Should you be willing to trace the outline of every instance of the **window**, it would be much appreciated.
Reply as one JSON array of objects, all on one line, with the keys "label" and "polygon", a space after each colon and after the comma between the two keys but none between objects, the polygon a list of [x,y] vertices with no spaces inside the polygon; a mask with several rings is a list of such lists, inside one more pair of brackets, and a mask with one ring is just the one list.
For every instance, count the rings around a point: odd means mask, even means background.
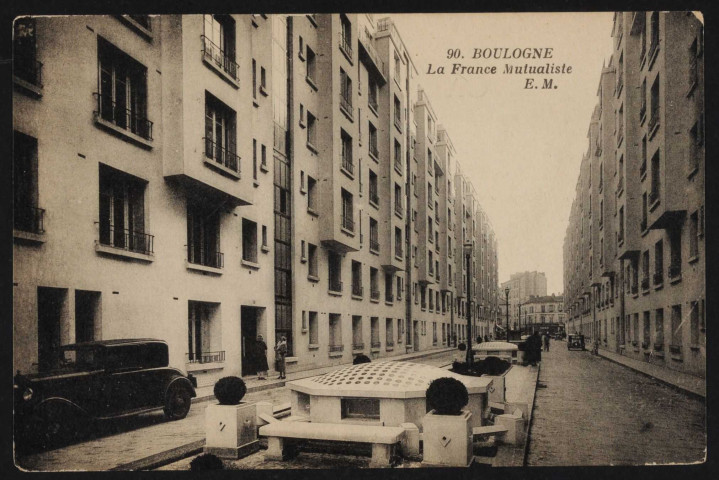
[{"label": "window", "polygon": [[208,62],[217,68],[222,70],[235,80],[238,80],[238,66],[235,60],[235,22],[229,15],[214,15],[204,14],[204,35],[202,36],[203,46],[203,58]]},{"label": "window", "polygon": [[354,167],[352,151],[352,137],[343,129],[340,130],[341,138],[341,145],[342,149],[341,153],[342,157],[342,161],[341,166],[344,171],[351,176],[354,174]]},{"label": "window", "polygon": [[306,48],[307,55],[306,68],[306,80],[316,89],[315,83],[316,67],[316,57],[314,52],[308,45]]},{"label": "window", "polygon": [[38,199],[38,188],[37,139],[16,131],[14,134],[13,155],[13,200],[14,228],[21,231],[39,234],[44,232],[44,210],[37,207]]},{"label": "window", "polygon": [[619,226],[618,239],[619,245],[623,244],[624,240],[625,227],[624,214],[624,206],[623,206],[619,208],[619,223],[618,228]]},{"label": "window", "polygon": [[380,400],[375,398],[341,398],[341,404],[342,418],[374,419],[379,420],[380,416]]},{"label": "window", "polygon": [[404,198],[402,194],[402,190],[400,185],[395,183],[394,194],[394,209],[396,214],[401,218],[403,214],[403,202]]},{"label": "window", "polygon": [[388,302],[394,302],[393,287],[393,274],[388,272],[385,275],[385,300]]},{"label": "window", "polygon": [[388,349],[394,346],[394,338],[393,331],[394,333],[393,323],[393,319],[391,318],[386,318],[386,323],[385,327],[386,333],[386,340],[385,344]]},{"label": "window", "polygon": [[654,274],[654,285],[661,285],[663,282],[663,243],[660,239],[655,245],[655,254],[654,263],[655,267]]},{"label": "window", "polygon": [[361,263],[353,260],[352,263],[352,295],[361,297],[363,296],[362,277],[362,267]]},{"label": "window", "polygon": [[353,350],[363,350],[364,346],[362,332],[362,316],[352,315],[352,344]]},{"label": "window", "polygon": [[305,111],[304,106],[303,104],[300,104],[299,119],[299,123],[300,127],[306,127]]},{"label": "window", "polygon": [[647,290],[649,287],[649,273],[650,269],[649,262],[649,251],[644,251],[642,254],[642,290]]},{"label": "window", "polygon": [[402,131],[401,124],[401,104],[399,99],[395,94],[394,99],[394,124],[397,129],[401,132]]},{"label": "window", "polygon": [[262,95],[267,96],[267,87],[266,70],[264,67],[260,67],[260,85],[259,90]]},{"label": "window", "polygon": [[651,160],[651,188],[649,198],[650,206],[652,206],[659,201],[661,180],[660,177],[660,153],[658,149],[657,151],[653,156]]},{"label": "window", "polygon": [[242,223],[242,246],[243,244],[242,259],[245,261],[256,263],[257,261],[257,223],[253,221],[243,218]]},{"label": "window", "polygon": [[648,197],[647,192],[643,192],[642,197],[642,214],[640,226],[641,231],[643,232],[647,230],[648,223]]},{"label": "window", "polygon": [[340,105],[341,109],[346,116],[351,120],[353,116],[352,95],[352,82],[350,78],[344,70],[340,68]]},{"label": "window", "polygon": [[219,213],[217,209],[214,205],[188,202],[187,213],[188,261],[189,263],[202,265],[217,268],[223,268],[223,254],[219,251],[220,243],[220,230]]},{"label": "window", "polygon": [[395,169],[402,175],[402,150],[400,142],[395,139],[394,144],[394,163]]},{"label": "window", "polygon": [[328,251],[328,268],[329,290],[335,292],[342,292],[341,269],[341,255],[337,253],[332,251]]},{"label": "window", "polygon": [[257,140],[253,138],[253,180],[257,180],[258,176],[258,172],[257,153]]},{"label": "window", "polygon": [[307,178],[307,192],[308,210],[312,211],[316,211],[317,206],[316,202],[317,196],[317,181],[313,178],[308,175]]},{"label": "window", "polygon": [[267,163],[267,148],[265,144],[261,145],[261,161],[260,165],[263,170],[267,171],[268,168]]},{"label": "window", "polygon": [[309,319],[309,343],[312,345],[316,345],[319,343],[318,336],[318,312],[308,311]]},{"label": "window", "polygon": [[310,243],[307,244],[308,268],[308,275],[317,279],[318,275],[318,265],[317,250],[317,246]]},{"label": "window", "polygon": [[664,342],[664,322],[663,309],[661,308],[656,310],[655,317],[655,333],[654,346],[655,350],[662,350]]},{"label": "window", "polygon": [[642,82],[640,89],[640,111],[639,109],[640,124],[643,123],[646,116],[646,109],[647,105],[646,100],[646,94],[647,90],[646,85],[646,77]]},{"label": "window", "polygon": [[375,205],[379,205],[378,184],[378,179],[377,174],[370,169],[369,172],[369,201]]},{"label": "window", "polygon": [[650,138],[652,137],[659,125],[659,118],[660,112],[659,97],[660,93],[659,88],[659,84],[660,80],[658,75],[651,87],[650,96],[650,116],[648,125]]},{"label": "window", "polygon": [[235,174],[239,175],[240,169],[239,156],[236,155],[236,116],[235,112],[206,91],[205,98],[206,113],[205,124],[205,156],[221,166],[226,168]]},{"label": "window", "polygon": [[696,122],[690,130],[690,142],[687,161],[687,167],[689,175],[691,175],[698,170],[703,142],[703,127],[701,119]]},{"label": "window", "polygon": [[371,298],[373,300],[379,300],[380,294],[378,282],[378,271],[375,267],[370,267],[370,276]]},{"label": "window", "polygon": [[370,227],[370,250],[375,252],[379,252],[380,248],[378,237],[379,233],[378,232],[378,223],[376,219],[370,217],[369,223]]},{"label": "window", "polygon": [[397,275],[396,279],[397,299],[400,300],[402,299],[403,282],[403,278]]},{"label": "window", "polygon": [[670,348],[672,351],[672,353],[681,353],[682,338],[683,334],[682,333],[682,320],[681,305],[672,305],[671,328],[671,341]]},{"label": "window", "polygon": [[152,123],[147,118],[147,69],[142,65],[102,38],[98,36],[98,53],[99,75],[96,118],[100,119],[148,140],[152,140]]},{"label": "window", "polygon": [[344,54],[351,60],[352,58],[352,44],[351,27],[351,23],[345,14],[340,16],[341,28],[340,43],[340,47]]},{"label": "window", "polygon": [[670,254],[670,262],[668,274],[670,279],[678,279],[681,275],[681,265],[682,261],[681,246],[681,230],[668,230]]},{"label": "window", "polygon": [[371,349],[379,349],[381,345],[379,333],[379,317],[371,317]]},{"label": "window", "polygon": [[[252,58],[252,87],[253,99],[257,99],[257,75],[256,60]],[[256,102],[254,106],[257,106]]]},{"label": "window", "polygon": [[376,127],[370,122],[369,122],[368,132],[369,130],[369,152],[372,157],[376,160],[380,159],[379,158],[378,144],[377,131]]},{"label": "window", "polygon": [[303,37],[299,35],[298,42],[298,56],[301,60],[305,60],[304,49],[304,44]]},{"label": "window", "polygon": [[188,363],[209,363],[224,362],[225,358],[225,352],[221,350],[221,334],[220,325],[216,317],[219,309],[219,304],[193,301],[188,301]]},{"label": "window", "polygon": [[694,211],[690,216],[689,227],[689,256],[691,261],[697,258],[699,253],[699,248],[698,244],[699,240],[698,217],[698,211]]},{"label": "window", "polygon": [[37,87],[42,87],[42,63],[36,60],[36,26],[34,18],[26,17],[15,19],[14,29],[13,46],[13,73],[15,77]]},{"label": "window", "polygon": [[268,245],[267,226],[263,224],[262,229],[262,249],[265,251],[269,250],[268,249]]},{"label": "window", "polygon": [[374,112],[376,115],[378,112],[378,94],[379,88],[377,83],[375,79],[370,78],[368,82],[368,105]]},{"label": "window", "polygon": [[145,211],[144,198],[147,182],[113,168],[100,164],[99,169],[100,210],[99,215],[100,244],[144,254],[151,254],[153,250],[153,236],[145,234]]},{"label": "window", "polygon": [[395,78],[399,84],[400,80],[401,82],[401,60],[399,56],[395,50],[394,55],[394,67],[395,73],[394,71]]},{"label": "window", "polygon": [[342,228],[350,232],[354,232],[353,205],[353,195],[348,192],[344,189],[341,189],[342,205]]},{"label": "window", "polygon": [[343,349],[342,337],[341,332],[341,314],[331,313],[329,315],[329,349],[330,353],[335,352],[341,352]]},{"label": "window", "polygon": [[308,109],[307,114],[307,144],[310,149],[317,153],[317,148],[315,147],[316,143],[316,118]]},{"label": "window", "polygon": [[395,227],[395,257],[402,259],[403,254],[403,246],[402,231],[400,227]]},{"label": "window", "polygon": [[642,347],[647,349],[651,340],[650,337],[650,311],[643,311],[643,342]]},{"label": "window", "polygon": [[659,12],[653,11],[650,18],[650,42],[649,51],[650,63],[652,60],[657,50],[658,45],[659,41]]},{"label": "window", "polygon": [[691,301],[690,322],[690,344],[693,346],[699,346],[700,336],[699,302],[695,301]]}]

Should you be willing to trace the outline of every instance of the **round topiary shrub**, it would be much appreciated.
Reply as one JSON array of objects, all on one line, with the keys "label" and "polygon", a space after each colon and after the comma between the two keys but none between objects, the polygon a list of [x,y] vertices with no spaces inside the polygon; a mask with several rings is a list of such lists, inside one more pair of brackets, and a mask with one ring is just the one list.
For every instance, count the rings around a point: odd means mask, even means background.
[{"label": "round topiary shrub", "polygon": [[218,470],[224,470],[224,465],[221,459],[216,456],[217,455],[207,453],[200,455],[192,460],[190,464],[190,470],[193,471]]},{"label": "round topiary shrub", "polygon": [[247,389],[245,383],[241,378],[234,376],[228,376],[220,379],[215,383],[213,391],[215,396],[221,405],[238,405],[245,394]]},{"label": "round topiary shrub", "polygon": [[459,343],[458,348],[461,351],[466,351],[467,347],[468,346],[464,343]]},{"label": "round topiary shrub", "polygon": [[367,356],[363,354],[360,354],[355,357],[353,361],[353,365],[356,365],[366,363],[371,363],[371,359]]},{"label": "round topiary shrub", "polygon": [[461,414],[461,409],[469,402],[468,392],[463,383],[456,379],[448,377],[443,377],[432,381],[426,392],[426,401],[429,407],[435,410],[435,413],[441,415],[457,415]]}]

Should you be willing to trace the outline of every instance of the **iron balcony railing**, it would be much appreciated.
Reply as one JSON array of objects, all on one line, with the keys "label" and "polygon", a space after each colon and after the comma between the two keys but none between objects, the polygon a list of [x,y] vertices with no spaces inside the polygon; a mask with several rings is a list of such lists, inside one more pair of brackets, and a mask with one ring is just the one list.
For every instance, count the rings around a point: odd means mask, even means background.
[{"label": "iron balcony railing", "polygon": [[38,87],[42,87],[42,71],[43,63],[38,61],[34,57],[19,55],[14,58],[13,67],[13,74],[18,78]]},{"label": "iron balcony railing", "polygon": [[394,297],[393,293],[389,293],[388,291],[385,296],[385,300],[388,302],[392,302],[394,301]]},{"label": "iron balcony railing", "polygon": [[371,292],[371,299],[374,300],[379,300],[380,296],[380,291],[377,289],[372,289]]},{"label": "iron balcony railing", "polygon": [[670,265],[668,269],[668,275],[670,279],[678,278],[681,274],[681,267],[680,263],[675,265]]},{"label": "iron balcony railing", "polygon": [[342,292],[343,288],[343,282],[332,279],[330,279],[329,286],[329,290],[335,292]]},{"label": "iron balcony railing", "polygon": [[364,348],[364,343],[360,342],[361,343],[353,343],[353,350],[363,350]]},{"label": "iron balcony railing", "polygon": [[344,349],[344,345],[334,345],[330,344],[329,347],[329,352],[342,352]]},{"label": "iron balcony railing", "polygon": [[369,97],[368,98],[368,106],[376,113],[378,113],[378,101],[377,94],[375,93],[370,93]]},{"label": "iron balcony railing", "polygon": [[670,353],[677,355],[681,354],[682,347],[679,345],[670,344],[669,347]]},{"label": "iron balcony railing", "polygon": [[188,363],[198,363],[202,364],[207,363],[217,363],[225,361],[225,351],[217,351],[213,352],[192,352],[188,353]]},{"label": "iron balcony railing", "polygon": [[346,154],[342,156],[342,168],[351,174],[354,174],[354,166],[352,156],[348,154]]},{"label": "iron balcony railing", "polygon": [[100,222],[100,244],[143,254],[152,254],[154,250],[154,236],[145,233],[141,231],[134,231],[120,227],[118,228],[111,224],[104,224]]},{"label": "iron balcony railing", "polygon": [[352,289],[352,295],[362,297],[363,295],[363,286],[362,286],[358,284],[353,284]]},{"label": "iron balcony railing", "polygon": [[401,258],[403,257],[403,249],[401,246],[401,244],[399,244],[396,248],[395,255],[396,257]]},{"label": "iron balcony railing", "polygon": [[401,216],[403,215],[403,207],[401,203],[396,200],[395,202],[394,209],[395,213],[396,213]]},{"label": "iron balcony railing", "polygon": [[351,232],[355,231],[354,230],[354,222],[353,218],[347,215],[343,215],[342,218],[342,227],[347,230]]},{"label": "iron balcony railing", "polygon": [[393,340],[388,340],[385,342],[386,348],[390,348],[394,347],[395,344]]},{"label": "iron balcony railing", "polygon": [[219,143],[214,142],[211,138],[203,137],[205,148],[205,156],[210,159],[239,175],[240,173],[240,157],[234,152],[221,146]]},{"label": "iron balcony railing", "polygon": [[208,251],[201,247],[198,252],[195,245],[190,243],[188,250],[188,262],[194,264],[215,268],[224,268],[224,253],[213,251]]},{"label": "iron balcony railing", "polygon": [[30,206],[16,205],[14,209],[14,227],[16,230],[38,234],[44,233],[44,216],[45,210],[40,208]]},{"label": "iron balcony railing", "polygon": [[654,285],[659,285],[663,283],[663,272],[661,271],[657,271],[659,272],[655,272],[653,276],[653,281]]},{"label": "iron balcony railing", "polygon": [[340,32],[340,36],[339,45],[340,47],[347,56],[351,59],[352,59],[353,55],[353,51],[352,46],[350,42],[350,40],[345,34],[341,33]]},{"label": "iron balcony railing", "polygon": [[377,145],[375,139],[375,142],[373,143],[371,142],[369,146],[369,153],[373,156],[378,159],[379,157],[379,153]]},{"label": "iron balcony railing", "polygon": [[345,92],[340,92],[340,107],[345,111],[347,115],[351,118],[353,117],[353,108],[351,98],[348,98],[349,93]]},{"label": "iron balcony railing", "polygon": [[235,80],[237,80],[239,67],[232,57],[228,56],[221,48],[205,36],[202,34],[202,53],[205,60],[212,63],[225,72]]},{"label": "iron balcony railing", "polygon": [[374,203],[375,205],[379,205],[379,196],[376,190],[372,191],[371,189],[370,191],[369,198],[370,202]]},{"label": "iron balcony railing", "polygon": [[98,110],[95,112],[98,117],[115,125],[120,128],[127,130],[147,140],[153,140],[152,132],[153,123],[145,118],[140,113],[127,108],[126,105],[119,105],[110,95],[95,93],[97,100],[97,106]]},{"label": "iron balcony railing", "polygon": [[394,164],[395,169],[399,172],[402,172],[402,163],[401,159],[395,159]]},{"label": "iron balcony railing", "polygon": [[368,33],[365,29],[359,29],[358,40],[362,45],[369,56],[375,64],[382,75],[386,76],[386,71],[385,64],[375,49],[371,38]]},{"label": "iron balcony railing", "polygon": [[370,239],[370,249],[378,252],[380,249],[380,245],[377,239]]}]

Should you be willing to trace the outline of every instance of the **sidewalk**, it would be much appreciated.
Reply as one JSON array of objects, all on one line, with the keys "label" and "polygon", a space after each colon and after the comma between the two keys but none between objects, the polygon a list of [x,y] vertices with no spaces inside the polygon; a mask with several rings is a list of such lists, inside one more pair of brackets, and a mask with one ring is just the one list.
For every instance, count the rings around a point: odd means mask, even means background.
[{"label": "sidewalk", "polygon": [[611,361],[624,366],[655,379],[660,382],[694,396],[706,399],[706,379],[698,377],[681,372],[669,369],[665,367],[638,360],[622,355],[600,348],[599,355]]},{"label": "sidewalk", "polygon": [[[187,418],[177,421],[165,421],[161,410],[125,421],[133,423],[134,427],[122,429],[118,433],[89,440],[57,449],[30,455],[15,460],[20,468],[36,471],[93,471],[150,469],[201,452],[205,441],[204,412],[212,393],[212,387],[200,389]],[[270,380],[260,381],[255,378],[245,379],[248,388],[245,400],[252,402],[262,400],[269,401],[276,405],[289,402],[289,392],[282,388],[287,381],[318,375],[342,367],[334,366],[300,372],[288,373],[286,380]],[[415,352],[386,358],[391,361],[420,359],[431,362],[433,358],[445,355],[448,359],[438,358],[433,361],[443,364],[451,362],[450,353],[454,348],[439,348],[429,351]]]}]

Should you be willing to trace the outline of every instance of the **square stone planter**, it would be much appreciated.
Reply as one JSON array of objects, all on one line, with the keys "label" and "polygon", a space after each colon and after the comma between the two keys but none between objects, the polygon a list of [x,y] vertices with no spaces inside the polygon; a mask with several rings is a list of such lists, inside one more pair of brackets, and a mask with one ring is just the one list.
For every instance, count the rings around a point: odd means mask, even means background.
[{"label": "square stone planter", "polygon": [[257,436],[256,404],[242,402],[237,405],[222,405],[214,403],[207,406],[205,417],[206,441],[204,452],[213,454],[221,458],[232,459],[237,459],[259,450],[259,444]]},{"label": "square stone planter", "polygon": [[471,421],[472,413],[464,409],[460,415],[438,415],[432,410],[423,417],[423,444],[422,465],[427,466],[451,466],[466,467],[473,461],[473,435]]}]

